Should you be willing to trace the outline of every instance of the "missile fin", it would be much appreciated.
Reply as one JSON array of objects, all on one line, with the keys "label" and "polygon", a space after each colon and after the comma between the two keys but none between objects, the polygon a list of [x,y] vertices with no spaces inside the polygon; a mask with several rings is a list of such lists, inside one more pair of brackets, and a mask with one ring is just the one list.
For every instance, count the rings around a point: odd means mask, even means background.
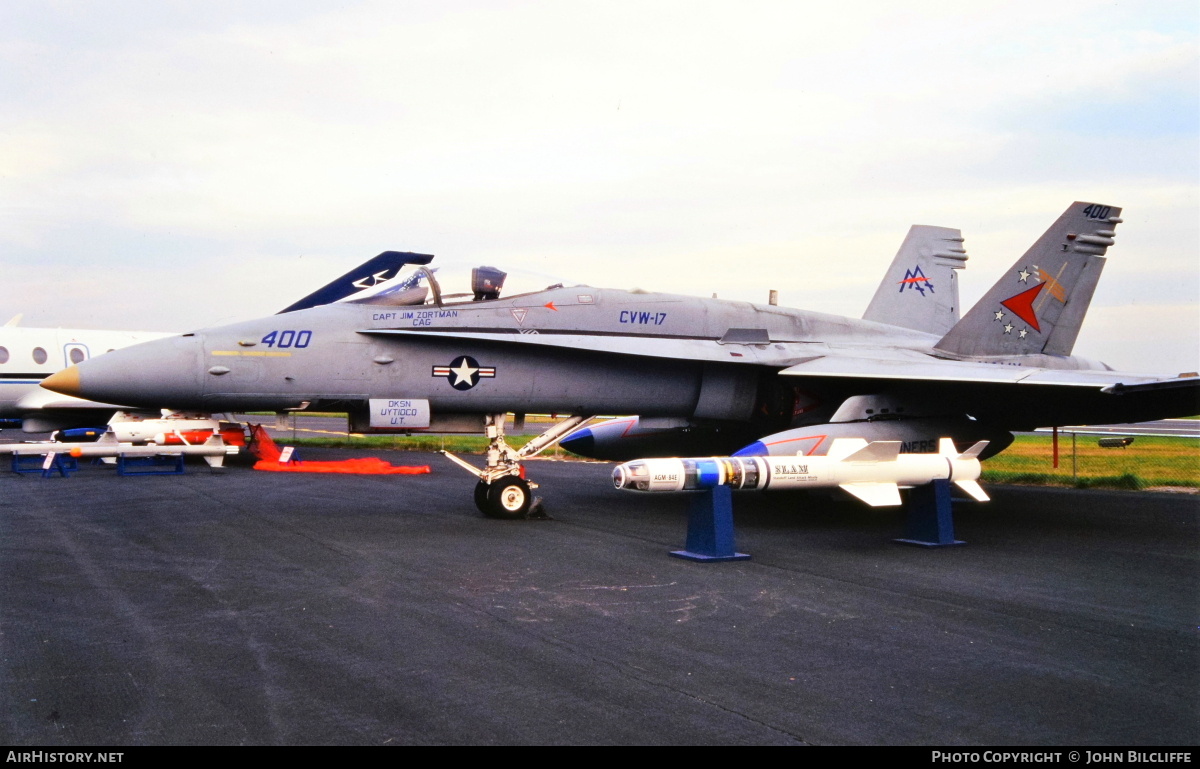
[{"label": "missile fin", "polygon": [[830,446],[827,455],[831,460],[840,460],[866,447],[867,443],[864,439],[858,438],[843,438],[839,439],[835,439]]},{"label": "missile fin", "polygon": [[977,501],[982,502],[990,501],[990,498],[976,480],[957,480],[953,482],[961,489]]},{"label": "missile fin", "polygon": [[952,439],[943,437],[939,439],[939,455],[944,456],[956,456],[958,453],[957,449]]},{"label": "missile fin", "polygon": [[958,456],[958,459],[976,459],[988,445],[989,441],[979,441],[972,446],[965,452]]},{"label": "missile fin", "polygon": [[875,441],[844,458],[840,461],[857,462],[886,462],[895,461],[899,454],[901,441]]},{"label": "missile fin", "polygon": [[891,483],[850,483],[841,485],[840,488],[848,492],[873,507],[884,506],[897,506],[902,504],[897,484]]}]

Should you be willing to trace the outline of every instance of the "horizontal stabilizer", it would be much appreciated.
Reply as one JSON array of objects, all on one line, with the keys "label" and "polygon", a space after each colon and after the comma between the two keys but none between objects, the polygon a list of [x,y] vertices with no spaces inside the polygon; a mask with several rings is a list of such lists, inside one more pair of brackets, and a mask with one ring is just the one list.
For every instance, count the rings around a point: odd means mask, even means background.
[{"label": "horizontal stabilizer", "polygon": [[852,483],[840,485],[840,488],[848,492],[869,505],[874,507],[885,506],[900,506],[902,502],[897,484],[893,483]]},{"label": "horizontal stabilizer", "polygon": [[990,501],[990,498],[976,480],[957,480],[953,482],[961,489],[978,502],[985,502]]},{"label": "horizontal stabilizer", "polygon": [[1118,383],[1105,387],[1101,390],[1107,394],[1119,395],[1133,393],[1169,390],[1185,388],[1196,391],[1200,396],[1200,377],[1195,373],[1187,373],[1174,378],[1157,381],[1138,383]]}]

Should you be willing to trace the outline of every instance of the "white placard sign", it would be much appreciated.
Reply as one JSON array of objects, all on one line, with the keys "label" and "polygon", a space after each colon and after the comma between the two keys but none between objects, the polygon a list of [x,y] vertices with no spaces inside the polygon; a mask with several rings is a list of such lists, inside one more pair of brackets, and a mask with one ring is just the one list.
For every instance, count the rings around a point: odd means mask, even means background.
[{"label": "white placard sign", "polygon": [[429,401],[425,399],[369,399],[370,427],[378,429],[391,429],[395,430],[428,428],[430,424],[430,412]]}]

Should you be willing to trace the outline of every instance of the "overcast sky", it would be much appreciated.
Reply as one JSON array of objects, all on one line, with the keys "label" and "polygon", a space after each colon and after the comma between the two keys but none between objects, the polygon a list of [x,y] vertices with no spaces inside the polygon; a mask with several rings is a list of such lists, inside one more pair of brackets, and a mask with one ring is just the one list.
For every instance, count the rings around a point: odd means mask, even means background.
[{"label": "overcast sky", "polygon": [[632,287],[763,301],[773,287],[788,306],[859,317],[911,223],[962,228],[970,260],[961,281],[964,305],[972,304],[1075,199],[1124,207],[1124,221],[1075,351],[1122,369],[1171,374],[1200,367],[1200,4],[1184,2],[746,2],[495,2],[62,2],[7,0],[0,5],[0,322],[24,312],[23,325],[179,331],[270,314],[383,249],[421,251],[449,259],[535,269],[599,286]]}]

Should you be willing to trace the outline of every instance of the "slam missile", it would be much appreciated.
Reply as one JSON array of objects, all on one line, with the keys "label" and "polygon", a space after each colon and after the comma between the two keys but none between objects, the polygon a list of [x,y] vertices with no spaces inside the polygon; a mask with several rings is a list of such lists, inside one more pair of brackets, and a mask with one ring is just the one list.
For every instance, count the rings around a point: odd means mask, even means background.
[{"label": "slam missile", "polygon": [[981,472],[978,456],[988,444],[982,440],[960,455],[950,438],[939,440],[939,454],[899,454],[900,441],[879,441],[868,443],[861,439],[837,439],[826,456],[762,456],[642,459],[624,463],[613,470],[615,488],[643,491],[668,492],[710,489],[723,484],[737,490],[841,488],[872,506],[900,505],[899,487],[919,486],[937,480],[949,480],[978,501],[988,501],[989,497],[977,482]]}]

